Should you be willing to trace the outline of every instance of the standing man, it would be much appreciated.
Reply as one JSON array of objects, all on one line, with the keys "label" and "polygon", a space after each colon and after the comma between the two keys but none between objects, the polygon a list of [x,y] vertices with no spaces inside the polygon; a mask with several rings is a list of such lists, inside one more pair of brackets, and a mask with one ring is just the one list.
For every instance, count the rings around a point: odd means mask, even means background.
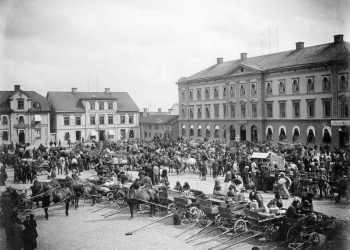
[{"label": "standing man", "polygon": [[61,146],[61,142],[59,138],[59,140],[58,145]]},{"label": "standing man", "polygon": [[51,146],[52,148],[53,143],[52,139],[49,144],[51,149]]},{"label": "standing man", "polygon": [[66,216],[70,215],[68,213],[69,207],[71,200],[70,196],[69,199],[68,197],[65,201],[65,212]]},{"label": "standing man", "polygon": [[50,199],[49,189],[47,186],[44,190],[45,193],[44,193],[42,202],[42,206],[45,212],[45,219],[48,220],[49,216],[48,211],[48,207],[49,207],[51,202]]},{"label": "standing man", "polygon": [[218,167],[219,168],[217,159],[215,158],[214,157],[214,161],[212,165],[213,173],[213,179],[217,179],[218,169],[219,171]]},{"label": "standing man", "polygon": [[55,139],[54,144],[55,148],[57,144],[56,140]]}]

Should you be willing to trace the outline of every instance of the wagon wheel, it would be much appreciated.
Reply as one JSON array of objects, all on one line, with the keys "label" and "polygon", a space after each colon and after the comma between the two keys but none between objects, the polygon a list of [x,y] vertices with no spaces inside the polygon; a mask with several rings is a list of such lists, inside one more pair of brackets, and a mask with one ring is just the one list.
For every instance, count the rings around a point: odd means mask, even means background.
[{"label": "wagon wheel", "polygon": [[150,209],[151,209],[149,204],[147,204],[143,203],[145,204],[140,204],[140,212],[144,214],[150,213]]},{"label": "wagon wheel", "polygon": [[315,184],[311,186],[309,192],[313,194],[315,198],[320,196],[320,186],[319,188],[318,184]]},{"label": "wagon wheel", "polygon": [[202,226],[206,226],[208,223],[208,219],[206,215],[203,211],[199,210],[199,217],[198,215],[199,224]]},{"label": "wagon wheel", "polygon": [[214,225],[215,227],[219,227],[221,224],[221,219],[220,214],[217,214],[214,219]]},{"label": "wagon wheel", "polygon": [[114,199],[114,193],[113,192],[109,192],[106,196],[107,202],[112,202]]},{"label": "wagon wheel", "polygon": [[96,196],[95,198],[95,202],[100,203],[102,199],[102,197],[100,196]]},{"label": "wagon wheel", "polygon": [[170,214],[175,212],[176,210],[176,205],[174,203],[170,203],[167,207],[167,213]]},{"label": "wagon wheel", "polygon": [[[23,211],[19,214],[18,214],[20,217],[20,219],[23,223],[25,220],[27,215],[28,216],[29,216],[31,212],[31,210],[27,209]],[[19,210],[18,212],[20,212]]]},{"label": "wagon wheel", "polygon": [[190,221],[194,221],[198,219],[199,216],[201,211],[196,207],[192,207],[189,212],[190,214]]},{"label": "wagon wheel", "polygon": [[277,240],[279,237],[279,233],[280,227],[275,225],[272,225],[268,227],[265,231],[265,237],[266,241],[272,242]]},{"label": "wagon wheel", "polygon": [[236,221],[234,225],[233,229],[236,234],[241,233],[247,231],[247,226],[246,222],[242,219],[240,219]]},{"label": "wagon wheel", "polygon": [[330,186],[328,186],[326,190],[326,193],[327,197],[331,199],[334,198],[334,191],[332,187]]}]

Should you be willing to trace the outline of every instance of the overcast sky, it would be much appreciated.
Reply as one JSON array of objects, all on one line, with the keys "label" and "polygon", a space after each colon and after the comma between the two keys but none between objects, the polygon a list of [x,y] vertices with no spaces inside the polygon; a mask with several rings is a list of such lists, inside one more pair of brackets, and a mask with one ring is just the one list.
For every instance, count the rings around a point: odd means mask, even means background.
[{"label": "overcast sky", "polygon": [[12,90],[14,84],[19,84],[23,90],[33,90],[45,96],[48,91],[70,91],[72,87],[77,87],[79,91],[87,91],[88,77],[98,77],[99,92],[108,87],[113,91],[125,91],[129,93],[140,109],[151,106],[151,111],[161,107],[165,111],[178,101],[176,81],[183,76],[189,76],[216,63],[216,57],[223,57],[225,61],[238,59],[241,52],[247,52],[249,57],[261,55],[261,32],[268,29],[278,29],[279,37],[279,51],[295,49],[295,42],[302,41],[308,46],[333,42],[333,35],[344,34],[344,39],[350,42],[349,7],[349,0],[261,0],[257,1],[237,0],[117,0],[0,0],[0,90]]}]

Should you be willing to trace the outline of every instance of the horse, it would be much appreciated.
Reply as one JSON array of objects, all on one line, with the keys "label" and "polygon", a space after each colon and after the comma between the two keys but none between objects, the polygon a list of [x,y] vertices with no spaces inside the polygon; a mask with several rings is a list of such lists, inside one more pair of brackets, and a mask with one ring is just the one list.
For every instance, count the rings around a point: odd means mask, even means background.
[{"label": "horse", "polygon": [[51,199],[53,203],[63,202],[64,201],[73,197],[73,194],[70,188],[66,187],[64,188],[59,188],[52,191],[51,195]]},{"label": "horse", "polygon": [[[154,189],[144,188],[140,188],[139,190],[135,191],[134,189],[130,191],[127,189],[125,189],[125,195],[127,198],[127,203],[129,207],[131,216],[130,219],[134,219],[133,212],[134,205],[138,204],[142,204],[146,202],[148,202],[158,204],[159,202],[159,197],[158,190]],[[150,216],[155,215],[156,205],[152,204],[150,204]]]},{"label": "horse", "polygon": [[91,196],[92,198],[92,206],[94,206],[95,202],[95,197],[97,193],[96,186],[92,183],[87,182],[89,183],[84,183],[82,184],[80,189],[82,194],[83,194],[85,200],[86,195],[87,196]]},{"label": "horse", "polygon": [[60,185],[58,181],[56,180],[52,180],[49,182],[43,182],[35,181],[33,185],[29,188],[32,190],[32,197],[35,197],[30,199],[36,202],[37,207],[39,207],[39,201],[42,201],[42,195],[40,195],[46,192],[43,190],[52,190],[58,188],[60,188]]},{"label": "horse", "polygon": [[197,169],[197,163],[195,159],[193,158],[187,158],[173,157],[180,163],[184,163],[185,167],[185,170],[187,167],[190,171],[191,169],[191,167],[193,172],[195,172]]}]

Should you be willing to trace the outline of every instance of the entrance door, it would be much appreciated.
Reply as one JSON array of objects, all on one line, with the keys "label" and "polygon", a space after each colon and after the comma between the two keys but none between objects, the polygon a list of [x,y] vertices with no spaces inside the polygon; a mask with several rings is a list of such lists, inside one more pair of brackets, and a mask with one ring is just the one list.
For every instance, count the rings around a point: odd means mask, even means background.
[{"label": "entrance door", "polygon": [[76,140],[81,140],[81,131],[76,131]]},{"label": "entrance door", "polygon": [[20,130],[19,133],[19,143],[25,143],[25,134],[24,130]]},{"label": "entrance door", "polygon": [[258,142],[258,129],[254,124],[251,128],[251,141],[254,142]]},{"label": "entrance door", "polygon": [[230,140],[235,140],[236,134],[235,133],[235,129],[233,125],[231,125],[230,128]]},{"label": "entrance door", "polygon": [[100,130],[99,133],[99,139],[100,141],[104,141],[105,139],[105,134],[104,130]]},{"label": "entrance door", "polygon": [[242,141],[246,141],[246,129],[244,125],[242,125],[240,129],[240,140]]},{"label": "entrance door", "polygon": [[345,127],[344,126],[340,128],[339,133],[339,147],[341,148],[345,148],[346,146],[349,142],[349,130]]}]

